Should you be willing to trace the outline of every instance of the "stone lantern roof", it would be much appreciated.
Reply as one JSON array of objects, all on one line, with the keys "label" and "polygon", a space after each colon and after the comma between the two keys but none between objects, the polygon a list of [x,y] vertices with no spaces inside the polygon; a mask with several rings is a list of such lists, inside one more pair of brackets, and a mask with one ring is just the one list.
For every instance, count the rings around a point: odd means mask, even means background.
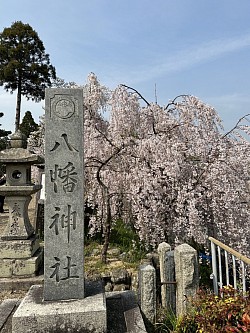
[{"label": "stone lantern roof", "polygon": [[0,163],[5,163],[3,164],[12,163],[16,163],[21,164],[19,163],[32,164],[40,164],[44,163],[44,158],[40,156],[30,153],[27,149],[23,148],[26,147],[26,136],[18,130],[18,131],[11,135],[10,138],[10,144],[11,148],[0,151]]}]

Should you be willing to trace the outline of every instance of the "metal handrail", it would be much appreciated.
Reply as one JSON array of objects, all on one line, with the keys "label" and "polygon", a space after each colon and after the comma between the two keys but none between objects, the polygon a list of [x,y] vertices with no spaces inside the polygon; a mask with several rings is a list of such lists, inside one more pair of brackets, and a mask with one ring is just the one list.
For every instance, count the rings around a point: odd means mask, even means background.
[{"label": "metal handrail", "polygon": [[[212,237],[208,237],[211,243],[212,263],[212,269],[213,273],[212,273],[214,292],[218,296],[218,285],[221,289],[223,287],[222,274],[221,250],[222,248],[225,254],[226,284],[229,285],[229,273],[228,258],[228,254],[232,254],[233,270],[233,280],[234,288],[237,289],[237,285],[236,262],[236,257],[240,261],[241,265],[242,273],[242,285],[243,293],[247,292],[246,291],[246,275],[245,264],[250,266],[250,259],[247,257],[236,251]],[[218,255],[219,280],[218,278],[217,257],[217,253]],[[215,250],[217,245],[217,251]]]},{"label": "metal handrail", "polygon": [[250,265],[250,258],[249,258],[234,250],[228,246],[224,244],[212,237],[209,237],[209,240],[219,246],[223,249],[229,253],[230,253],[236,257],[240,260],[244,262],[249,265]]}]

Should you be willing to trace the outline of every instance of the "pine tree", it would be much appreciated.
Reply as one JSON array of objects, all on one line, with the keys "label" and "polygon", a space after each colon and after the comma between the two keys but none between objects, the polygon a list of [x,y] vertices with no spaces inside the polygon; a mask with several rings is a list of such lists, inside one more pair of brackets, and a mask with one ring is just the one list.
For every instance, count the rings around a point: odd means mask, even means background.
[{"label": "pine tree", "polygon": [[[9,141],[8,135],[11,134],[11,131],[7,131],[3,129],[0,129],[0,151],[6,149],[8,145],[8,141]],[[0,163],[0,174],[5,173],[6,169],[4,168],[6,168],[4,164]],[[0,117],[1,119],[4,115],[4,113],[0,112]],[[1,124],[0,124],[1,127],[3,125]]]},{"label": "pine tree", "polygon": [[32,115],[30,111],[26,111],[21,123],[19,127],[20,131],[24,134],[25,134],[27,138],[29,137],[31,133],[38,130],[38,125],[34,120]]},{"label": "pine tree", "polygon": [[17,89],[16,119],[15,117],[15,131],[19,130],[21,103],[21,95],[26,96],[26,98],[38,102],[45,98],[45,88],[51,86],[51,80],[56,78],[55,68],[50,63],[49,55],[45,53],[45,48],[36,31],[35,32],[29,24],[23,24],[20,20],[12,24],[10,28],[5,28],[0,34],[0,86],[3,86],[5,90],[11,93]]},{"label": "pine tree", "polygon": [[[7,131],[3,129],[0,129],[0,151],[7,148],[8,139],[8,135],[11,134],[11,131]],[[0,112],[0,118],[3,117],[4,113]],[[2,126],[1,123],[0,126]]]}]

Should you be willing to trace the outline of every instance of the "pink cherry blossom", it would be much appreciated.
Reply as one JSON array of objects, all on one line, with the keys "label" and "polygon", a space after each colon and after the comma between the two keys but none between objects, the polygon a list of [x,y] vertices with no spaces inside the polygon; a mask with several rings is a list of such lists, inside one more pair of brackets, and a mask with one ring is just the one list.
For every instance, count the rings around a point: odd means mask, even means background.
[{"label": "pink cherry blossom", "polygon": [[[118,218],[133,226],[145,244],[156,246],[163,241],[174,244],[192,239],[207,246],[209,235],[214,237],[246,255],[250,255],[249,235],[250,237],[249,184],[250,177],[249,172],[250,147],[248,137],[250,131],[247,117],[243,117],[230,132],[224,133],[222,123],[215,109],[193,96],[179,96],[164,106],[148,102],[134,89],[121,85],[112,91],[100,84],[95,74],[91,73],[88,78],[88,83],[83,86],[85,115],[84,132],[85,173],[85,201],[95,210],[90,219],[90,234],[102,230],[107,248],[110,229]],[[39,132],[33,134],[29,140],[29,148],[36,152],[43,152],[44,123],[41,121]]]}]

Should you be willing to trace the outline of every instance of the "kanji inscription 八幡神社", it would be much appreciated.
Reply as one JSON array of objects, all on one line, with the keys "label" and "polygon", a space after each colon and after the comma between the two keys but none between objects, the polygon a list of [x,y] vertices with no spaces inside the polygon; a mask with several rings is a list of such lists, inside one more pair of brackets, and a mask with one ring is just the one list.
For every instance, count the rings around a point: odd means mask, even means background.
[{"label": "kanji inscription \u516b\u5e61\u795e\u793e", "polygon": [[46,111],[45,148],[45,215],[44,236],[45,240],[44,291],[44,300],[63,300],[84,298],[84,268],[83,264],[84,260],[83,250],[84,230],[83,216],[84,210],[83,187],[83,102],[83,91],[80,89],[46,89],[46,97],[45,101]]}]

